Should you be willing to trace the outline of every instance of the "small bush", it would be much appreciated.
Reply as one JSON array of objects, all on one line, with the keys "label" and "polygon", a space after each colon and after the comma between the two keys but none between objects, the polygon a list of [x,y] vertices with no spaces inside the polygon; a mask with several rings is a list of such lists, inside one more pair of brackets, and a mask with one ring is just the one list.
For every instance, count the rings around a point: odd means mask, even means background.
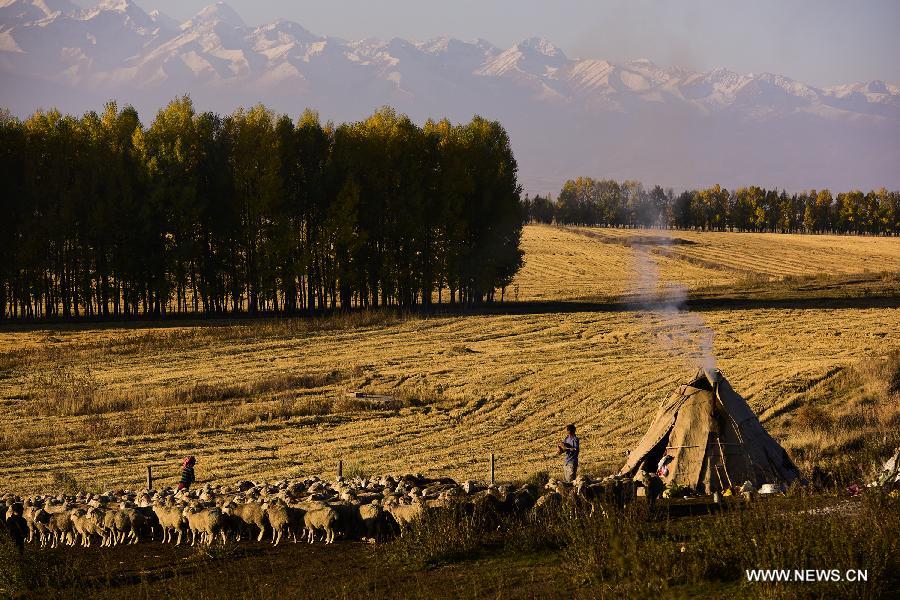
[{"label": "small bush", "polygon": [[406,531],[403,536],[388,544],[387,551],[389,559],[418,566],[431,566],[463,560],[477,558],[485,541],[486,532],[478,530],[470,516],[466,514],[460,505],[451,509],[428,511],[410,527]]},{"label": "small bush", "polygon": [[418,385],[411,387],[405,387],[398,390],[395,395],[404,407],[414,406],[424,406],[437,403],[444,399],[443,393],[423,385]]},{"label": "small bush", "polygon": [[222,401],[241,397],[245,394],[241,386],[225,385],[218,385],[203,383],[199,383],[192,386],[179,388],[175,389],[171,394],[172,404],[189,403],[200,403]]},{"label": "small bush", "polygon": [[342,470],[342,476],[346,479],[351,479],[356,477],[365,478],[369,476],[369,471],[360,464],[358,463],[344,463]]},{"label": "small bush", "polygon": [[384,551],[389,560],[419,567],[428,567],[444,564],[477,559],[483,556],[500,553],[513,554],[530,554],[558,550],[563,546],[565,535],[563,530],[566,522],[572,515],[571,511],[562,510],[533,518],[528,514],[499,514],[491,503],[473,504],[460,503],[448,509],[433,509],[425,512],[422,518],[413,523],[401,538],[396,539],[386,546]]},{"label": "small bush", "polygon": [[388,390],[386,391],[370,391],[363,395],[348,395],[337,398],[334,402],[335,412],[388,411],[396,411],[404,408],[429,406],[443,401],[447,399],[441,390],[437,390],[421,385]]},{"label": "small bush", "polygon": [[222,384],[200,383],[190,386],[179,388],[167,396],[163,394],[155,400],[155,405],[164,406],[188,403],[202,403],[219,402],[236,399],[279,394],[286,391],[305,390],[328,386],[339,382],[345,378],[346,374],[336,369],[327,372],[306,374],[300,373],[284,373],[260,378],[244,384]]},{"label": "small bush", "polygon": [[51,475],[51,489],[54,491],[63,493],[69,495],[77,494],[79,490],[79,483],[75,476],[68,472],[64,471],[54,471]]},{"label": "small bush", "polygon": [[876,395],[887,396],[900,395],[900,350],[893,350],[883,357],[862,361],[854,366],[854,371],[862,384],[870,388]]},{"label": "small bush", "polygon": [[332,401],[327,398],[308,398],[308,399],[296,401],[295,416],[321,416],[331,414],[334,410]]},{"label": "small bush", "polygon": [[372,402],[360,397],[352,396],[340,396],[334,400],[333,407],[335,411],[339,413],[352,412],[359,412],[369,410],[372,408]]},{"label": "small bush", "polygon": [[[81,552],[68,548],[56,551],[38,548],[36,544],[26,544],[24,552],[20,552],[6,535],[0,535],[0,598],[82,598],[96,595],[98,579],[90,571],[98,566],[98,554]],[[104,580],[109,582],[109,570],[112,561],[100,559],[99,564],[107,569]]]},{"label": "small bush", "polygon": [[205,561],[221,561],[232,560],[241,556],[242,552],[238,544],[232,543],[221,544],[218,538],[213,544],[209,545],[202,543],[194,547],[193,551],[195,558]]},{"label": "small bush", "polygon": [[552,513],[548,515],[531,516],[520,522],[510,524],[509,530],[503,539],[503,546],[506,551],[518,554],[534,554],[549,551],[560,551],[565,547],[567,538],[565,531],[568,521],[571,516],[570,512]]},{"label": "small bush", "polygon": [[794,426],[801,429],[817,432],[827,432],[831,430],[834,424],[833,417],[823,408],[810,404],[805,404],[797,410],[794,420]]}]

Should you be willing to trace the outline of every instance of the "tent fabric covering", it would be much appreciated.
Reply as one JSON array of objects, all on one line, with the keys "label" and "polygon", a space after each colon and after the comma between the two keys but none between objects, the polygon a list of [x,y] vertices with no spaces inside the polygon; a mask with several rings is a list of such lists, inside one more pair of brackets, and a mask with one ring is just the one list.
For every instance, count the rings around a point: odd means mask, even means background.
[{"label": "tent fabric covering", "polygon": [[769,435],[747,403],[718,371],[708,376],[702,369],[691,383],[680,386],[662,404],[654,421],[635,449],[631,453],[619,474],[633,476],[640,470],[656,472],[659,461],[667,454],[673,458],[668,463],[668,472],[661,475],[664,483],[690,487],[700,493],[712,493],[749,480],[757,487],[765,483],[791,482],[800,476],[797,468],[777,441]]}]

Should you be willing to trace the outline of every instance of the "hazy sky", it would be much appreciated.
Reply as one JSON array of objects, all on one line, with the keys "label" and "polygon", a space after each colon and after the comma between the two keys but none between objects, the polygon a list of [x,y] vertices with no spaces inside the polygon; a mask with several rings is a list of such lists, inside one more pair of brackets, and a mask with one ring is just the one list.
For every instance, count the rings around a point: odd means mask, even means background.
[{"label": "hazy sky", "polygon": [[[648,58],[661,64],[703,69],[723,66],[742,72],[774,71],[816,86],[875,79],[900,83],[900,0],[881,0],[567,0],[227,0],[249,25],[258,25],[281,17],[296,21],[314,33],[356,39],[367,37],[425,39],[445,34],[464,39],[484,38],[503,48],[531,36],[547,37],[571,57],[613,59]],[[135,0],[146,10],[157,8],[179,20],[188,18],[212,0]],[[94,0],[79,0],[80,4],[92,5]]]}]

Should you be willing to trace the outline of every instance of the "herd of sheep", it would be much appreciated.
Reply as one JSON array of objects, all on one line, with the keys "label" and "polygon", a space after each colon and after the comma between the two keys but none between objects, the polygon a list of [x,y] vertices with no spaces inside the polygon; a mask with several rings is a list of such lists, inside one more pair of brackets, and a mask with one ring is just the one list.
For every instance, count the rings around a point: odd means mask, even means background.
[{"label": "herd of sheep", "polygon": [[426,511],[456,508],[471,514],[531,516],[568,498],[592,511],[596,499],[620,500],[633,492],[631,481],[612,477],[598,482],[580,478],[572,484],[551,479],[544,487],[531,484],[488,486],[469,481],[460,484],[450,478],[426,478],[421,475],[385,476],[378,478],[338,478],[333,481],[311,478],[264,483],[246,481],[235,485],[204,485],[191,490],[119,490],[101,494],[47,495],[25,498],[8,495],[0,497],[0,509],[4,515],[12,514],[15,505],[28,525],[29,540],[44,547],[87,546],[97,542],[104,546],[155,540],[196,545],[218,542],[269,539],[275,546],[285,538],[312,543],[319,539],[330,544],[338,538],[381,541],[402,533]]}]

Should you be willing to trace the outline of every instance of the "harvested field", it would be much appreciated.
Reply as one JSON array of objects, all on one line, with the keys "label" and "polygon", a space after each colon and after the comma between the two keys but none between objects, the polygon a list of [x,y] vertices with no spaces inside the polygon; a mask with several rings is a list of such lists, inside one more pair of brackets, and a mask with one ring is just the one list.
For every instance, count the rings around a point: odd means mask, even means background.
[{"label": "harvested field", "polygon": [[[518,300],[560,300],[586,298],[614,300],[627,293],[634,282],[635,248],[617,242],[636,230],[616,230],[531,226],[526,228],[523,243],[526,263],[513,284],[518,287]],[[693,289],[708,282],[716,277],[722,284],[736,282],[738,275],[660,256],[655,256],[659,269],[666,280],[679,282]],[[616,231],[616,236],[605,237],[607,231]]]},{"label": "harvested field", "polygon": [[804,276],[821,274],[856,273],[867,271],[896,271],[900,262],[900,240],[894,238],[836,235],[790,235],[771,233],[751,233],[643,230],[625,229],[587,229],[589,231],[620,243],[635,237],[669,237],[689,243],[673,243],[668,249],[674,258],[707,265],[711,268],[724,271],[758,273],[773,276]]},{"label": "harvested field", "polygon": [[[139,484],[146,464],[155,464],[158,476],[171,483],[184,453],[197,454],[199,479],[226,481],[333,472],[339,459],[356,472],[419,471],[464,479],[485,477],[487,453],[497,453],[497,478],[511,480],[558,467],[554,446],[564,423],[578,422],[583,442],[582,467],[595,474],[615,469],[652,419],[660,400],[694,371],[698,357],[696,324],[680,328],[658,314],[628,308],[627,304],[595,308],[520,304],[512,314],[489,313],[403,317],[387,314],[352,317],[319,324],[296,319],[127,325],[8,326],[0,338],[0,489],[22,492],[45,491],[64,472],[86,488]],[[833,303],[812,301],[698,305],[698,313],[714,332],[717,363],[771,431],[790,448],[793,435],[804,448],[811,434],[788,427],[794,411],[811,400],[835,408],[848,399],[834,396],[828,383],[867,357],[879,357],[900,346],[900,302],[887,296],[879,302]],[[655,255],[663,283],[682,283],[694,291],[715,284],[738,288],[749,278],[756,286],[772,277],[897,270],[900,239],[680,232],[674,235],[693,242],[666,247],[667,256]],[[617,299],[633,285],[633,249],[618,238],[660,233],[628,230],[572,230],[530,225],[525,234],[526,266],[517,278],[518,300]],[[699,264],[699,257],[713,257],[721,269]]]},{"label": "harvested field", "polygon": [[594,228],[531,226],[526,228],[523,243],[525,266],[515,280],[519,300],[556,300],[582,298],[615,299],[628,292],[635,278],[635,244],[643,243],[648,246],[658,267],[662,282],[679,283],[693,291],[712,286],[732,286],[781,278],[803,278],[900,271],[900,239],[833,235],[799,235]]}]

